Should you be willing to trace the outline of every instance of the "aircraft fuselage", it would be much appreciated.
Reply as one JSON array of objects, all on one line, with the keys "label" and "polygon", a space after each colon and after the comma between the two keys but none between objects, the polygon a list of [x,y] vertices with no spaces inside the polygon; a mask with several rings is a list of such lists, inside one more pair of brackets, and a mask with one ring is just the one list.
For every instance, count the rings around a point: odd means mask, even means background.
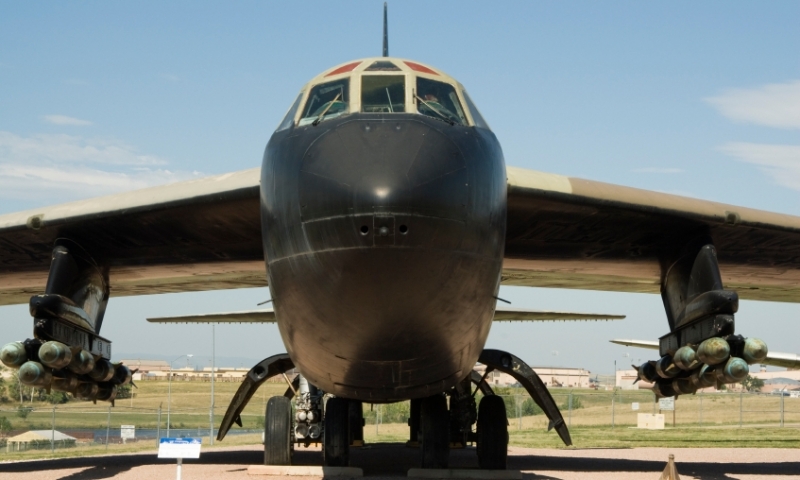
[{"label": "aircraft fuselage", "polygon": [[375,402],[424,397],[444,391],[468,375],[484,346],[491,325],[501,273],[506,223],[506,176],[501,148],[494,134],[486,128],[455,125],[418,114],[356,113],[276,132],[269,141],[263,159],[261,186],[262,235],[271,293],[282,338],[297,368],[315,385],[337,396]]}]

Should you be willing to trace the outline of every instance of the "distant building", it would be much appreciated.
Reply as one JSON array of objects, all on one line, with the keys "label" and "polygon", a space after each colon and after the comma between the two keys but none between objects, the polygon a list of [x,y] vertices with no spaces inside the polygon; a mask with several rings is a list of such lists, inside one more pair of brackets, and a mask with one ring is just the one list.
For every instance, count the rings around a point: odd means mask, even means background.
[{"label": "distant building", "polygon": [[7,439],[6,448],[6,452],[34,449],[50,448],[51,441],[55,441],[56,447],[61,448],[75,446],[76,438],[62,433],[58,431],[46,430],[32,430]]},{"label": "distant building", "polygon": [[[580,368],[550,367],[532,367],[537,374],[546,386],[551,387],[580,388],[590,388],[590,371]],[[491,385],[498,386],[517,386],[519,382],[510,375],[496,370],[489,373],[485,380]],[[479,363],[475,365],[474,370],[483,376],[486,370],[485,365]]]}]

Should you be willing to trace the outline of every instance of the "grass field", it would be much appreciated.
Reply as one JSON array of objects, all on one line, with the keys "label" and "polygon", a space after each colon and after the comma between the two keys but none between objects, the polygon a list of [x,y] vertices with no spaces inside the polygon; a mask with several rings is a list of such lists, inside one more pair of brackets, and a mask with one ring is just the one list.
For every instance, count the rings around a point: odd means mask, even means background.
[{"label": "grass field", "polygon": [[[707,394],[680,397],[676,402],[675,427],[670,412],[665,412],[667,429],[659,431],[634,429],[637,413],[652,413],[654,409],[652,393],[640,391],[617,392],[612,398],[612,393],[589,390],[573,390],[571,411],[568,390],[554,390],[553,395],[570,427],[575,448],[622,447],[800,447],[800,399],[788,398],[769,395]],[[108,403],[71,402],[55,406],[56,430],[95,429],[104,431],[108,425],[111,437],[118,437],[120,425],[136,425],[137,430],[159,427],[159,406],[161,410],[160,434],[165,435],[167,416],[168,383],[161,381],[140,382],[133,399],[119,399],[111,410],[110,424]],[[173,381],[169,421],[173,429],[196,429],[180,433],[204,437],[204,444],[209,442],[210,384],[202,382]],[[565,448],[555,433],[546,431],[548,421],[544,415],[518,415],[526,398],[521,390],[504,390],[508,412],[510,440],[513,445],[543,448]],[[408,406],[408,402],[391,405],[365,405],[365,442],[405,442],[408,438],[407,416]],[[14,431],[52,428],[53,405],[35,402],[24,406],[34,408],[25,418],[18,416],[18,403],[0,404],[0,416],[9,420]],[[262,429],[266,402],[271,396],[284,394],[285,383],[267,383],[262,386],[242,415],[245,429]],[[69,456],[155,449],[155,439],[126,444],[99,445],[88,440],[75,447],[56,450],[55,456]],[[215,428],[218,424],[240,383],[217,382],[215,386]],[[0,447],[0,461],[51,457],[50,449],[7,453]],[[253,444],[261,442],[261,434],[228,435],[221,445]],[[639,403],[639,411],[632,410],[632,403]],[[780,428],[781,408],[785,427]],[[376,429],[375,418],[382,418]]]}]

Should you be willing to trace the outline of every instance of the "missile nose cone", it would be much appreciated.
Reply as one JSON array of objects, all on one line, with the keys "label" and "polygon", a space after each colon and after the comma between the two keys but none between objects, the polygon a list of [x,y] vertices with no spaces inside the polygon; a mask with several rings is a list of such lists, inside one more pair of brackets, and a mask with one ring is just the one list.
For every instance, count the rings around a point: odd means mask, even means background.
[{"label": "missile nose cone", "polygon": [[20,342],[13,342],[5,345],[0,351],[0,360],[5,365],[10,368],[16,369],[21,367],[27,360],[27,357],[24,345]]},{"label": "missile nose cone", "polygon": [[41,345],[38,354],[40,359],[43,364],[55,369],[60,369],[66,367],[72,359],[72,355],[70,349],[62,343],[54,341],[49,341]]},{"label": "missile nose cone", "polygon": [[768,354],[768,348],[765,342],[756,338],[749,338],[745,340],[742,358],[749,364],[754,364],[763,362],[766,358]]},{"label": "missile nose cone", "polygon": [[700,361],[709,365],[716,365],[721,363],[727,359],[730,354],[730,346],[724,339],[717,337],[713,337],[702,342],[697,349],[697,357]]},{"label": "missile nose cone", "polygon": [[35,386],[40,387],[49,385],[52,380],[52,375],[42,364],[32,361],[28,361],[19,368],[19,378],[21,383],[30,386]]},{"label": "missile nose cone", "polygon": [[687,345],[678,349],[673,357],[674,362],[681,370],[688,371],[694,369],[697,365],[696,353],[693,347]]},{"label": "missile nose cone", "polygon": [[746,378],[749,373],[749,367],[743,359],[736,357],[731,357],[721,368],[717,369],[717,379],[726,383],[733,383],[738,382]]}]

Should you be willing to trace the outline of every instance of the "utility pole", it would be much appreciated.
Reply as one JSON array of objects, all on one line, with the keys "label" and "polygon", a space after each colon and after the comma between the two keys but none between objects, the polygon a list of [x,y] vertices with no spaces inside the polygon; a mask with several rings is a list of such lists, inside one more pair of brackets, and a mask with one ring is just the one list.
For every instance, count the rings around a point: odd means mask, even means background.
[{"label": "utility pole", "polygon": [[211,373],[211,395],[210,418],[210,445],[214,446],[214,418],[215,396],[215,326],[216,325],[212,324],[212,350]]}]

